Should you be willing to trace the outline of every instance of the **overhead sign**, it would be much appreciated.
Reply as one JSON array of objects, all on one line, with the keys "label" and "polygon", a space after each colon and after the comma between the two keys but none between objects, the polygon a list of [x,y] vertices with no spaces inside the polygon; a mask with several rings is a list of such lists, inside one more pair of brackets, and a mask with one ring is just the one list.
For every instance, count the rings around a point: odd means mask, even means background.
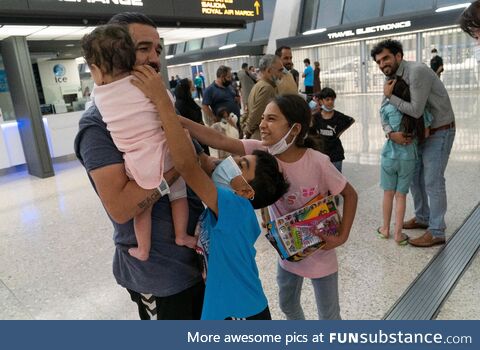
[{"label": "overhead sign", "polygon": [[222,18],[226,19],[231,18],[251,20],[259,20],[263,19],[263,5],[261,0],[197,0],[196,3],[185,1],[175,3],[175,13],[179,15],[185,15],[199,13],[205,18]]},{"label": "overhead sign", "polygon": [[82,3],[82,2],[90,4],[97,4],[110,5],[110,4],[122,6],[138,6],[143,7],[143,1],[141,0],[57,0],[60,2],[67,2]]},{"label": "overhead sign", "polygon": [[[158,23],[167,26],[181,26],[188,23],[199,25],[204,21],[219,26],[233,24],[241,27],[245,22],[263,20],[263,5],[262,0],[125,0],[0,0],[0,18],[3,23],[8,23],[11,17],[13,23],[19,23],[17,18],[25,18],[25,24],[45,23],[49,20],[61,20],[61,24],[78,23],[79,18],[83,23],[90,23],[95,24],[100,21],[105,23],[112,16],[120,12],[142,12]],[[12,14],[17,15],[13,19]]]},{"label": "overhead sign", "polygon": [[358,35],[362,35],[375,33],[380,32],[390,31],[402,28],[407,28],[413,26],[410,20],[407,21],[398,22],[394,23],[390,23],[378,25],[347,30],[328,33],[327,35],[329,39],[334,39],[352,37]]}]

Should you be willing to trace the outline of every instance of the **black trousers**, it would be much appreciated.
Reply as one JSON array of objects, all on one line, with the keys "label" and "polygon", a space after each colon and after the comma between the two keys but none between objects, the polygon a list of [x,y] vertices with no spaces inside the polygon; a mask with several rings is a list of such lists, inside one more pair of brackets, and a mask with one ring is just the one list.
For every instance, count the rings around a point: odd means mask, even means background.
[{"label": "black trousers", "polygon": [[164,297],[158,297],[151,294],[143,294],[127,289],[131,296],[131,300],[137,304],[139,315],[141,320],[199,320],[201,316],[204,297],[205,286],[203,281],[175,295]]}]

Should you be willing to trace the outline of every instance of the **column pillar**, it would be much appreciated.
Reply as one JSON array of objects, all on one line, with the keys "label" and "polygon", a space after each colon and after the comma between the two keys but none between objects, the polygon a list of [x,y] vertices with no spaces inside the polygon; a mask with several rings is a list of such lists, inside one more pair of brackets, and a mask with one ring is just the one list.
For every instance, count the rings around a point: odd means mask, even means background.
[{"label": "column pillar", "polygon": [[10,37],[2,40],[2,54],[9,87],[16,117],[29,174],[42,178],[54,176],[54,172],[45,131],[36,87],[27,42],[25,37]]}]

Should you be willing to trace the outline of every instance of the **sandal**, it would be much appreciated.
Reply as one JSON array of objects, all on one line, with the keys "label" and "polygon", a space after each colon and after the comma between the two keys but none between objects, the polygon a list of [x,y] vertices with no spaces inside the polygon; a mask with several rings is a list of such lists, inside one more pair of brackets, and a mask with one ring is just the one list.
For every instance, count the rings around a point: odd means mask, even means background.
[{"label": "sandal", "polygon": [[409,236],[407,235],[403,235],[403,238],[399,241],[395,240],[396,243],[400,246],[404,246],[408,244]]},{"label": "sandal", "polygon": [[381,231],[381,229],[380,231],[381,227],[378,227],[376,231],[376,234],[378,238],[384,239],[388,239],[389,237],[384,235]]}]

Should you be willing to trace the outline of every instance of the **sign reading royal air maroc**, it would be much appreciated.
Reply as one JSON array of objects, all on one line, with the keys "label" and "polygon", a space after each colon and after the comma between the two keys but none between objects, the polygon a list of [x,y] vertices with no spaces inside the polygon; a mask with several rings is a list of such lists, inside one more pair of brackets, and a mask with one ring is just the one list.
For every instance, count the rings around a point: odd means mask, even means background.
[{"label": "sign reading royal air maroc", "polygon": [[181,16],[187,16],[193,13],[199,13],[203,18],[242,19],[250,21],[253,20],[259,20],[263,19],[263,5],[261,0],[198,0],[194,1],[176,1],[175,6],[175,13]]},{"label": "sign reading royal air maroc", "polygon": [[120,12],[140,12],[146,14],[158,23],[180,25],[187,23],[201,24],[203,20],[210,23],[226,24],[233,23],[237,25],[247,22],[263,19],[263,7],[262,0],[0,0],[0,19],[8,21],[11,15],[20,15],[26,19],[25,23],[35,23],[36,18],[44,21],[60,19],[64,23],[73,22],[78,19],[106,21],[112,16]]}]

